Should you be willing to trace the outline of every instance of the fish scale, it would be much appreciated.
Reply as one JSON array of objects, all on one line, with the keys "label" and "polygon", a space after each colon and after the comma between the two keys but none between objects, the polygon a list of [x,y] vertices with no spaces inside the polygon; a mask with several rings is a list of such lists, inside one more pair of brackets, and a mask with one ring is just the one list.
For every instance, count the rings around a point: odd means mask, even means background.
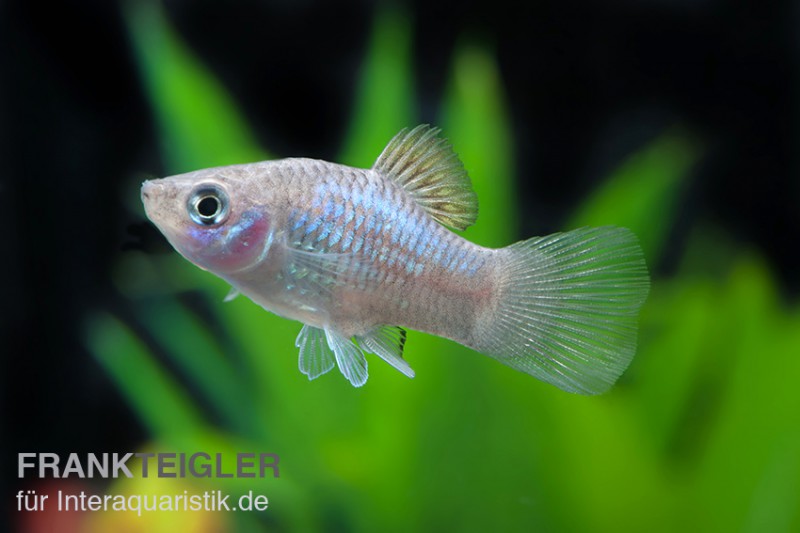
[{"label": "fish scale", "polygon": [[207,169],[144,183],[141,190],[146,213],[183,257],[226,280],[233,288],[271,312],[304,323],[296,342],[300,371],[313,380],[336,366],[353,386],[363,386],[368,376],[367,352],[376,355],[408,377],[416,375],[404,357],[407,327],[448,338],[569,392],[595,395],[608,389],[629,364],[635,351],[637,315],[650,287],[646,269],[635,235],[621,227],[586,228],[525,240],[497,250],[470,243],[449,229],[462,230],[477,221],[477,199],[462,163],[436,129],[425,125],[396,134],[370,169],[359,169],[313,159],[295,158]]}]

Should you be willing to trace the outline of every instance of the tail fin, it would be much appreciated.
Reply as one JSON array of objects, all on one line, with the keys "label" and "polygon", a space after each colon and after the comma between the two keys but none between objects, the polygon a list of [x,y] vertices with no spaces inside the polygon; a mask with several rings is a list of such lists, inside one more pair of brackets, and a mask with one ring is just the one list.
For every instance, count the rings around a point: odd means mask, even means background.
[{"label": "tail fin", "polygon": [[633,233],[624,228],[602,227],[581,229],[520,242],[499,251],[501,264],[499,297],[491,319],[478,328],[478,350],[508,365],[569,392],[585,394],[599,394],[609,389],[630,363],[636,348],[638,312],[649,291],[649,280],[641,249]]}]

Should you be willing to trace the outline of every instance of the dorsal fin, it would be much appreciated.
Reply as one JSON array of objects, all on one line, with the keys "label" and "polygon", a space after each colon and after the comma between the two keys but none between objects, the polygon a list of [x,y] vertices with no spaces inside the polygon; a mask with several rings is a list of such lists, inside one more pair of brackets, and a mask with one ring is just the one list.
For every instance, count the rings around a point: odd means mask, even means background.
[{"label": "dorsal fin", "polygon": [[404,128],[391,140],[378,158],[373,167],[396,181],[432,216],[439,222],[456,229],[462,230],[473,224],[477,218],[478,206],[477,197],[472,188],[469,177],[460,160],[446,140],[438,136],[440,130],[427,125],[420,125],[409,131]]}]

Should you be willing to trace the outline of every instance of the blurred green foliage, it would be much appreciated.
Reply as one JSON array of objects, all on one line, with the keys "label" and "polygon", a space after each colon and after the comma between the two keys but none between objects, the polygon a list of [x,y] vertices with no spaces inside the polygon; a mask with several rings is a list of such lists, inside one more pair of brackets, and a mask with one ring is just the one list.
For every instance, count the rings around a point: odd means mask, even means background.
[{"label": "blurred green foliage", "polygon": [[[133,252],[121,257],[114,279],[134,311],[131,319],[99,311],[87,324],[87,343],[153,436],[151,447],[161,451],[266,451],[281,454],[281,478],[260,480],[214,480],[210,489],[257,490],[270,496],[271,508],[260,517],[241,512],[225,518],[231,530],[342,531],[800,531],[800,326],[800,309],[786,307],[768,267],[755,251],[738,249],[730,236],[710,225],[698,225],[683,256],[678,272],[669,279],[656,279],[642,315],[639,354],[611,393],[591,398],[566,394],[448,341],[411,332],[405,354],[418,376],[411,381],[372,356],[368,384],[355,390],[335,371],[311,383],[298,370],[294,340],[300,325],[269,314],[244,298],[222,304],[227,286],[177,256],[153,257]],[[161,131],[165,161],[171,172],[268,157],[256,146],[243,118],[218,82],[185,47],[154,3],[130,3],[130,32]],[[511,131],[497,68],[488,49],[463,42],[456,51],[440,123],[470,172],[481,203],[480,220],[465,236],[484,245],[501,246],[512,242],[517,219]],[[697,141],[679,129],[666,132],[633,155],[576,209],[569,226],[623,224],[639,234],[651,265],[664,255],[667,234],[677,215],[683,184],[701,153]],[[399,127],[415,125],[409,23],[404,12],[381,11],[365,62],[350,134],[343,142],[342,162],[368,166]]]}]

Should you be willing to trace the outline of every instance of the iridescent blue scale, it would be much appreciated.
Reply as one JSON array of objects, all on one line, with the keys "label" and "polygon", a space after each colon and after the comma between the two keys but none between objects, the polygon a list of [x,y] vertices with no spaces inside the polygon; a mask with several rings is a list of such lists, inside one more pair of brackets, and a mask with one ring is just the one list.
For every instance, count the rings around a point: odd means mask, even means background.
[{"label": "iridescent blue scale", "polygon": [[342,238],[340,245],[341,251],[345,252],[349,251],[353,240],[354,234],[351,230],[343,233]]},{"label": "iridescent blue scale", "polygon": [[422,233],[420,238],[417,243],[415,250],[417,257],[423,257],[427,248],[430,246],[432,239],[429,234]]},{"label": "iridescent blue scale", "polygon": [[403,247],[408,241],[411,235],[410,228],[405,227],[410,223],[409,217],[401,217],[399,222],[392,235],[393,240],[398,247]]},{"label": "iridescent blue scale", "polygon": [[389,267],[393,267],[396,262],[398,257],[400,253],[400,251],[399,247],[394,247],[391,251],[388,257],[386,262]]},{"label": "iridescent blue scale", "polygon": [[355,208],[351,204],[347,204],[347,208],[344,213],[345,216],[343,220],[343,226],[345,226],[352,222],[356,215]]},{"label": "iridescent blue scale", "polygon": [[435,264],[440,264],[440,261],[446,250],[444,246],[438,246],[436,249],[432,258],[432,262]]},{"label": "iridescent blue scale", "polygon": [[412,251],[414,248],[418,239],[420,238],[420,233],[414,230],[413,226],[408,232],[409,236],[409,240],[402,248]]},{"label": "iridescent blue scale", "polygon": [[464,259],[467,254],[467,248],[461,248],[454,256],[452,261],[448,266],[448,270],[454,271]]},{"label": "iridescent blue scale", "polygon": [[327,221],[323,223],[320,231],[316,238],[316,243],[320,243],[326,239],[334,229],[333,221]]},{"label": "iridescent blue scale", "polygon": [[310,236],[322,223],[322,219],[317,218],[317,219],[310,221],[310,225],[306,226],[304,232],[305,236]]},{"label": "iridescent blue scale", "polygon": [[365,242],[363,235],[358,235],[358,238],[356,239],[352,249],[353,253],[358,253],[362,249]]},{"label": "iridescent blue scale", "polygon": [[[305,225],[307,223],[308,217],[307,213],[303,213],[294,223],[291,228],[291,231],[295,232]],[[297,214],[295,210],[290,218],[290,220],[294,218]]]},{"label": "iridescent blue scale", "polygon": [[328,241],[328,248],[332,248],[341,240],[343,233],[343,226],[336,226],[333,231]]},{"label": "iridescent blue scale", "polygon": [[365,220],[363,231],[365,234],[369,234],[374,232],[375,231],[376,221],[374,217],[370,217],[366,219]]},{"label": "iridescent blue scale", "polygon": [[356,216],[355,222],[354,231],[358,232],[363,223],[365,219],[364,215],[360,213],[357,213]]},{"label": "iridescent blue scale", "polygon": [[336,219],[340,218],[343,214],[345,209],[345,205],[342,203],[337,203],[335,206],[333,214],[333,218]]}]

